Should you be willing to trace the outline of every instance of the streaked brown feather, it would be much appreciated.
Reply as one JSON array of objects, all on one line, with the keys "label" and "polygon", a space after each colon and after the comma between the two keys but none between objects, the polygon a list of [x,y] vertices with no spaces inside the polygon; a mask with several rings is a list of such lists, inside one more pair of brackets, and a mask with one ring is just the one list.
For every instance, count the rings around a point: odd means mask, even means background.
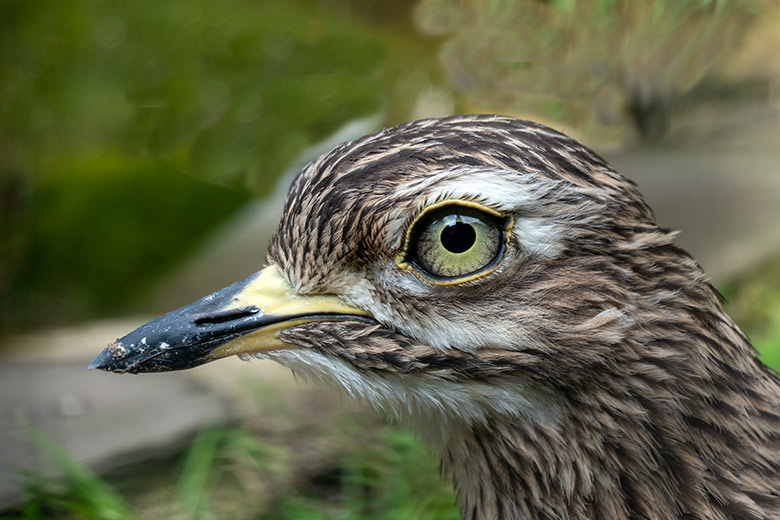
[{"label": "streaked brown feather", "polygon": [[[674,233],[659,227],[635,185],[615,172],[598,155],[566,136],[538,124],[497,116],[461,116],[408,123],[340,146],[308,166],[294,181],[269,256],[300,293],[357,294],[388,311],[378,326],[356,321],[309,323],[281,332],[284,340],[343,363],[361,374],[402,384],[453,385],[522,386],[539,405],[554,410],[555,422],[488,410],[479,421],[459,421],[444,438],[426,438],[441,454],[444,466],[454,479],[463,518],[767,520],[780,518],[780,383],[774,373],[760,363],[752,346],[722,308],[719,298],[694,260],[674,244]],[[518,210],[516,217],[554,223],[560,245],[552,255],[535,253],[519,236],[512,236],[511,253],[498,272],[465,284],[410,293],[408,287],[389,284],[382,274],[394,260],[400,239],[394,234],[422,210],[420,201],[435,191],[437,175],[483,167],[525,186],[535,199]],[[486,329],[503,332],[501,344],[428,344],[423,335],[445,322],[466,338],[482,338]],[[427,428],[418,417],[409,422],[420,431]],[[490,204],[475,190],[472,200]]]}]

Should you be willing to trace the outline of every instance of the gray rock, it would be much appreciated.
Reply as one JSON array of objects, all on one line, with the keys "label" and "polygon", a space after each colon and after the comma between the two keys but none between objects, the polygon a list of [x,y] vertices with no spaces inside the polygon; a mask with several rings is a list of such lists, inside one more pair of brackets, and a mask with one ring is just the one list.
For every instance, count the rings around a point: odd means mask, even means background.
[{"label": "gray rock", "polygon": [[53,477],[58,473],[30,436],[28,424],[38,429],[77,459],[99,472],[118,467],[125,463],[152,456],[161,456],[184,443],[206,424],[223,424],[232,420],[235,415],[226,401],[195,380],[183,374],[172,373],[163,378],[145,375],[119,377],[112,374],[86,370],[87,360],[76,362],[40,362],[30,363],[8,362],[0,364],[0,487],[0,508],[18,504],[22,498],[25,473],[31,471]]}]

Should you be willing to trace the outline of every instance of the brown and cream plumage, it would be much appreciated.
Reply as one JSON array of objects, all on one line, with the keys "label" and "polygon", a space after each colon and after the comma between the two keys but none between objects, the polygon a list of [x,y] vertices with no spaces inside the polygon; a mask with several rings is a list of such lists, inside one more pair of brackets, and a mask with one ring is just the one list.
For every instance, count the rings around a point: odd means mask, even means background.
[{"label": "brown and cream plumage", "polygon": [[306,167],[294,180],[263,271],[132,332],[103,351],[91,366],[119,372],[161,371],[189,367],[232,354],[270,358],[312,378],[332,382],[410,425],[440,456],[454,482],[463,519],[628,519],[767,520],[780,518],[780,381],[759,360],[747,339],[722,309],[719,298],[694,260],[674,244],[674,233],[659,227],[635,185],[615,172],[594,152],[562,134],[541,125],[507,117],[476,115],[415,121],[343,144]]}]

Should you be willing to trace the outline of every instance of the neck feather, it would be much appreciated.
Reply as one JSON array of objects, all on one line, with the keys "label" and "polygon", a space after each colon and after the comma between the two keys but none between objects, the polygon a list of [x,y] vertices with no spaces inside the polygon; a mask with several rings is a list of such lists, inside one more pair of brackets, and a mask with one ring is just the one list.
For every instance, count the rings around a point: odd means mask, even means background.
[{"label": "neck feather", "polygon": [[537,423],[497,414],[471,426],[467,434],[452,438],[442,449],[443,466],[453,475],[463,519],[635,519],[642,518],[706,520],[724,519],[765,520],[780,518],[780,381],[756,359],[752,347],[722,310],[705,317],[707,334],[682,334],[678,342],[655,350],[651,342],[632,339],[626,350],[636,349],[636,355],[611,370],[594,371],[593,379],[577,381],[577,387],[558,389],[564,406],[558,423]]}]

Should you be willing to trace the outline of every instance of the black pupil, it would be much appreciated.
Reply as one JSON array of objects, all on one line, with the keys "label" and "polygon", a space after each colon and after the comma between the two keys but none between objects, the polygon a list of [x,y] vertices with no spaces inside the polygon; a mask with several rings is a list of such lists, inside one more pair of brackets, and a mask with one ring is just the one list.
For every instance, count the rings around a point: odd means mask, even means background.
[{"label": "black pupil", "polygon": [[452,253],[462,253],[468,250],[474,245],[476,238],[476,230],[470,225],[462,222],[458,222],[444,228],[441,233],[441,242],[445,249]]}]

